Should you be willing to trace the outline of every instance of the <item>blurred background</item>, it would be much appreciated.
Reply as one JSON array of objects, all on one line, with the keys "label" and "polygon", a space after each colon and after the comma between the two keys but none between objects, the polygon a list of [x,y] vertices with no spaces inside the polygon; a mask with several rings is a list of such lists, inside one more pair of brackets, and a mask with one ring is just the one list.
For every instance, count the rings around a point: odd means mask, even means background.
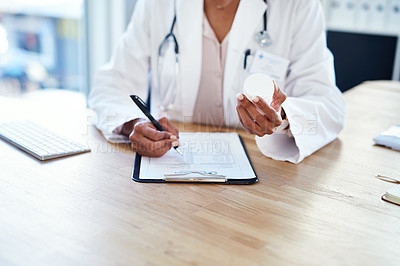
[{"label": "blurred background", "polygon": [[57,88],[78,91],[82,88],[84,68],[84,12],[82,0],[38,0],[34,1],[20,0],[1,0],[0,7],[0,89],[2,94],[18,94],[30,91],[39,90],[43,88]]},{"label": "blurred background", "polygon": [[[33,1],[23,0],[1,0],[0,5],[0,95],[17,97],[25,93],[49,88],[80,92],[84,95],[88,93],[94,73],[98,68],[108,61],[115,46],[128,23],[137,0],[37,0]],[[338,88],[344,91],[366,80],[400,80],[400,0],[322,0],[327,22],[327,37],[328,45],[335,57]]]},{"label": "blurred background", "polygon": [[108,61],[115,45],[126,27],[131,15],[136,0],[37,0],[33,1],[23,0],[1,0],[0,5],[0,95],[9,96],[18,96],[25,93],[49,88],[80,92],[87,95],[95,70]]}]

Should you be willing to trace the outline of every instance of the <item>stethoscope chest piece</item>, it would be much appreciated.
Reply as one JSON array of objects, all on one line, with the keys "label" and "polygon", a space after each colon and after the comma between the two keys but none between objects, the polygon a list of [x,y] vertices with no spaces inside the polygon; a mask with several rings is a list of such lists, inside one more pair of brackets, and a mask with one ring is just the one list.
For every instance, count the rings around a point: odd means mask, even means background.
[{"label": "stethoscope chest piece", "polygon": [[268,47],[272,45],[272,40],[268,32],[264,30],[259,32],[255,35],[255,41],[262,47]]},{"label": "stethoscope chest piece", "polygon": [[[260,45],[262,47],[268,47],[272,45],[272,40],[270,35],[267,30],[267,9],[264,13],[263,18],[264,16],[263,26],[263,30],[255,34],[255,40],[259,46]],[[265,0],[264,1],[267,5],[267,0]]]}]

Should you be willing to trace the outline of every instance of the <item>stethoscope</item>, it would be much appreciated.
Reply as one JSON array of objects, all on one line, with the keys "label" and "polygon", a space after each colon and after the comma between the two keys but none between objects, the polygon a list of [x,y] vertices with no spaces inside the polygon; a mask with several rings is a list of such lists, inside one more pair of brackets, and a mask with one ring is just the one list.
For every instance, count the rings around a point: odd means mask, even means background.
[{"label": "stethoscope", "polygon": [[[272,40],[267,30],[267,9],[264,13],[263,30],[259,32],[255,35],[255,41],[262,47],[268,47],[272,45]],[[267,3],[267,0],[264,0],[265,3]]]},{"label": "stethoscope", "polygon": [[[171,84],[167,85],[168,88],[163,88],[162,80],[163,63],[164,59],[167,49],[166,47],[170,44],[172,44],[175,55],[174,78],[176,82],[179,75],[179,45],[176,37],[173,32],[175,27],[176,21],[176,9],[174,5],[174,16],[172,24],[169,32],[160,44],[158,54],[158,87],[162,88],[161,90],[165,90],[160,93],[161,99],[166,104],[161,104],[160,109],[163,111],[168,111],[173,109],[173,104],[176,92],[176,89],[172,88],[173,86],[177,86],[177,84]],[[272,40],[270,35],[267,30],[267,9],[263,16],[263,30],[255,34],[254,39],[260,47],[268,47],[272,45]],[[267,4],[267,0],[263,1]],[[246,57],[245,60],[246,63]]]},{"label": "stethoscope", "polygon": [[[268,47],[272,44],[272,40],[267,30],[267,24],[268,20],[267,15],[267,9],[264,13],[263,18],[264,19],[263,24],[263,30],[257,33],[254,37],[255,41],[262,47]],[[172,24],[169,32],[166,36],[162,42],[159,47],[159,56],[162,55],[163,48],[167,42],[168,42],[172,39],[174,43],[175,47],[175,53],[179,55],[179,46],[176,37],[173,32],[176,22],[176,9],[174,9],[174,16]],[[267,0],[264,0],[265,3],[267,3]]]}]

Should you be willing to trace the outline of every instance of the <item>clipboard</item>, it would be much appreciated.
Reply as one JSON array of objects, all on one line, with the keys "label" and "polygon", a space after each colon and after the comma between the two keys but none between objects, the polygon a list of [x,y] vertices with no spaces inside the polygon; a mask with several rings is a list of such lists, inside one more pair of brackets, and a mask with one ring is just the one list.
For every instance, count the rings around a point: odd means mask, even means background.
[{"label": "clipboard", "polygon": [[[175,183],[198,184],[223,184],[244,185],[253,184],[258,182],[258,178],[255,173],[246,149],[240,136],[236,133],[190,133],[180,133],[180,140],[185,139],[179,148],[183,151],[184,158],[180,159],[175,151],[172,148],[168,153],[159,159],[146,157],[136,154],[132,175],[132,180],[144,183]],[[190,157],[192,161],[197,161],[192,157],[200,156],[200,161],[197,165],[206,165],[210,167],[207,162],[203,163],[201,154],[198,150],[190,151],[190,142],[187,137],[191,134],[190,138],[195,139],[210,139],[211,144],[213,139],[223,140],[233,145],[232,151],[225,152],[221,152],[221,155],[217,152],[211,151],[212,155],[205,155],[213,159],[221,156],[226,157],[220,164],[216,162],[211,162],[211,165],[215,164],[216,168],[211,169],[209,168],[202,171],[198,169],[187,169],[179,170],[174,172],[170,169],[164,171],[162,175],[161,170],[150,178],[146,177],[150,174],[143,168],[158,168],[157,163],[160,162],[164,163],[163,158],[165,156],[177,156],[171,160],[187,160],[185,157]],[[246,176],[241,177],[235,176],[231,176],[225,173],[231,171],[237,174],[241,169]],[[232,170],[220,169],[224,167],[235,164]],[[194,164],[188,167],[199,167]],[[168,174],[164,172],[169,170]],[[187,167],[189,165],[182,164]],[[165,164],[169,159],[167,158]],[[161,166],[160,169],[164,170]],[[234,167],[240,168],[239,170]]]}]

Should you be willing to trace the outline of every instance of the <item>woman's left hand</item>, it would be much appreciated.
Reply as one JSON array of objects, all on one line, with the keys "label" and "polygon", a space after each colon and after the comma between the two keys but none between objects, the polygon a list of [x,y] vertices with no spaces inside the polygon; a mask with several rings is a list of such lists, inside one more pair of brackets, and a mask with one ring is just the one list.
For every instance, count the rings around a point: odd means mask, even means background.
[{"label": "woman's left hand", "polygon": [[250,100],[243,94],[241,93],[237,95],[237,103],[236,108],[240,121],[247,132],[261,137],[267,134],[270,135],[274,133],[275,129],[282,124],[282,115],[284,112],[281,106],[287,97],[285,93],[275,84],[274,91],[273,99],[270,106],[261,98],[257,96]]}]

